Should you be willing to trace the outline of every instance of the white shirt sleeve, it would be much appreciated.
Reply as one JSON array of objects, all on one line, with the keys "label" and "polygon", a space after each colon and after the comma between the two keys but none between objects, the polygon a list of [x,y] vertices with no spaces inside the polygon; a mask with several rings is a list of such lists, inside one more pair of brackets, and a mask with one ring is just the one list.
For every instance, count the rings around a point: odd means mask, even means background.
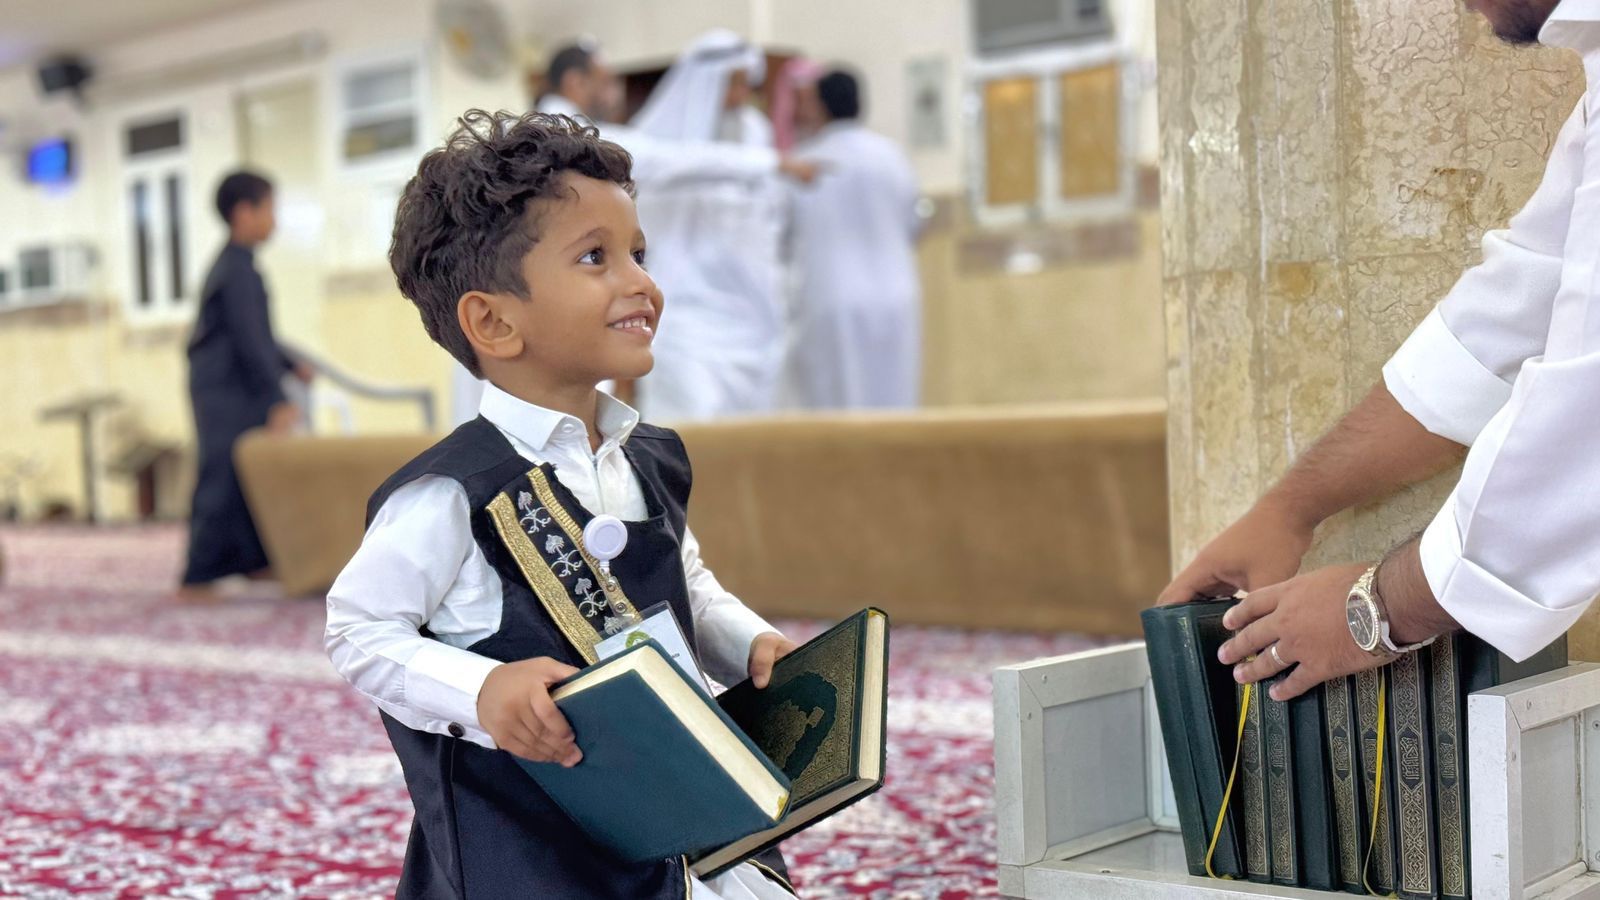
[{"label": "white shirt sleeve", "polygon": [[701,661],[710,677],[723,685],[733,685],[747,678],[750,646],[759,634],[778,631],[723,587],[701,559],[699,543],[687,526],[681,545],[681,553]]},{"label": "white shirt sleeve", "polygon": [[653,189],[686,181],[701,180],[749,179],[776,175],[780,159],[779,154],[773,148],[718,141],[681,141],[656,137],[625,126],[607,125],[602,136],[624,147],[633,157],[632,175],[637,184]]},{"label": "white shirt sleeve", "polygon": [[[1561,283],[1545,320],[1550,329],[1543,355],[1524,362],[1505,405],[1482,430],[1467,457],[1461,477],[1448,502],[1425,531],[1420,545],[1423,570],[1439,602],[1462,626],[1516,660],[1526,659],[1568,630],[1600,591],[1600,393],[1600,239],[1600,172],[1572,190],[1570,238],[1565,247]],[[1600,148],[1600,121],[1596,121],[1589,142]]]},{"label": "white shirt sleeve", "polygon": [[1525,361],[1542,353],[1550,326],[1552,302],[1561,281],[1564,247],[1583,164],[1584,120],[1582,101],[1558,134],[1539,188],[1505,229],[1484,234],[1482,263],[1468,270],[1382,369],[1385,385],[1401,406],[1431,432],[1469,446],[1511,395],[1511,385]]},{"label": "white shirt sleeve", "polygon": [[487,676],[500,662],[423,636],[419,630],[434,616],[476,548],[472,535],[467,497],[460,485],[448,478],[428,476],[399,488],[382,505],[355,555],[341,572],[328,594],[325,648],[339,674],[391,716],[412,729],[449,735],[455,725],[466,739],[492,749],[496,746],[477,720],[477,697]]},{"label": "white shirt sleeve", "polygon": [[1488,425],[1469,454],[1460,483],[1422,537],[1421,556],[1426,578],[1443,607],[1465,628],[1514,659],[1523,660],[1569,629],[1600,590],[1600,452],[1600,415],[1595,414],[1595,398],[1600,397],[1600,351],[1600,347],[1581,357],[1557,362],[1529,361],[1504,412]]}]

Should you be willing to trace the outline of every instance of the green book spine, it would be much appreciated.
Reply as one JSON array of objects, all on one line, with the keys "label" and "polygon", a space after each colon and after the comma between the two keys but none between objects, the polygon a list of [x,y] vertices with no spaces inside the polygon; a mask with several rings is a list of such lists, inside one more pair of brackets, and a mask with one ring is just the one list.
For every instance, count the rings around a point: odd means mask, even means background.
[{"label": "green book spine", "polygon": [[1328,746],[1325,741],[1326,717],[1323,691],[1318,687],[1288,702],[1297,823],[1296,836],[1301,885],[1321,890],[1336,890],[1340,886]]},{"label": "green book spine", "polygon": [[[1372,836],[1364,861],[1366,882],[1379,892],[1386,894],[1394,890],[1394,853],[1390,830],[1390,801],[1388,784],[1378,785],[1376,775],[1378,734],[1380,672],[1388,672],[1386,667],[1381,670],[1368,670],[1354,676],[1355,711],[1360,736],[1361,790],[1367,801],[1359,827],[1362,834]],[[1393,768],[1392,747],[1385,746],[1385,768]],[[1376,821],[1375,833],[1371,822],[1374,817]]]},{"label": "green book spine", "polygon": [[1415,900],[1435,897],[1438,889],[1432,771],[1434,751],[1431,735],[1429,709],[1431,689],[1428,670],[1429,654],[1411,651],[1390,664],[1389,718],[1390,736],[1394,750],[1392,766],[1385,764],[1393,790],[1393,835],[1396,857],[1396,888],[1400,897]]},{"label": "green book spine", "polygon": [[[1229,600],[1198,604],[1204,608],[1187,621],[1195,634],[1196,655],[1193,660],[1195,670],[1184,679],[1191,693],[1191,706],[1196,712],[1186,730],[1190,739],[1191,758],[1196,772],[1205,816],[1205,830],[1208,840],[1226,797],[1228,775],[1236,754],[1237,728],[1236,685],[1230,668],[1217,662],[1217,652],[1232,634],[1222,624],[1223,614],[1236,603]],[[1212,872],[1237,878],[1243,877],[1241,818],[1231,810],[1225,817],[1212,862]],[[1195,727],[1203,723],[1209,727]]]},{"label": "green book spine", "polygon": [[1178,689],[1183,675],[1179,661],[1194,653],[1192,633],[1181,627],[1179,617],[1165,612],[1165,607],[1145,611],[1141,616],[1162,738],[1173,788],[1188,871],[1192,875],[1205,876],[1204,858],[1207,846],[1209,825],[1205,822],[1189,750],[1182,696]]},{"label": "green book spine", "polygon": [[1514,662],[1477,637],[1460,632],[1442,638],[1430,646],[1431,716],[1433,727],[1433,752],[1440,897],[1461,900],[1470,897],[1470,834],[1466,700],[1469,693],[1561,668],[1569,662],[1565,635],[1522,663]]},{"label": "green book spine", "polygon": [[1465,754],[1466,709],[1461,658],[1464,635],[1458,633],[1441,637],[1426,650],[1430,657],[1431,713],[1433,726],[1434,778],[1436,806],[1440,897],[1464,899],[1468,897],[1470,878],[1467,835],[1469,823],[1466,790],[1467,758]]},{"label": "green book spine", "polygon": [[1321,689],[1324,701],[1330,779],[1338,865],[1338,882],[1348,893],[1365,894],[1361,873],[1367,846],[1366,811],[1368,800],[1362,789],[1359,746],[1360,731],[1355,715],[1354,678],[1344,677],[1325,682]]},{"label": "green book spine", "polygon": [[[1262,722],[1263,695],[1258,686],[1253,690],[1245,720],[1239,752],[1238,784],[1244,832],[1245,866],[1248,880],[1264,883],[1272,881],[1272,859],[1269,843],[1270,828],[1266,798],[1266,732]],[[1244,699],[1243,686],[1239,688],[1240,701]]]},{"label": "green book spine", "polygon": [[1265,731],[1265,764],[1272,882],[1292,886],[1299,885],[1301,876],[1297,843],[1299,829],[1294,790],[1295,777],[1289,709],[1286,702],[1271,699],[1267,694],[1268,682],[1257,684],[1256,696],[1261,700],[1262,723]]},{"label": "green book spine", "polygon": [[[1142,612],[1158,709],[1166,706],[1177,712],[1171,721],[1163,717],[1165,740],[1184,740],[1188,752],[1195,802],[1190,806],[1181,795],[1177,797],[1186,850],[1192,846],[1190,831],[1199,837],[1198,853],[1186,859],[1191,873],[1204,875],[1206,848],[1226,793],[1228,773],[1235,755],[1237,716],[1235,686],[1229,669],[1216,661],[1216,653],[1229,634],[1220,621],[1234,600],[1174,604]],[[1238,802],[1237,791],[1228,808],[1212,859],[1212,870],[1217,874],[1243,878],[1241,815],[1233,804]],[[1153,621],[1171,620],[1174,633],[1169,637],[1163,628],[1151,626]],[[1173,766],[1175,794],[1181,794],[1179,767]],[[1181,755],[1169,752],[1169,763]]]}]

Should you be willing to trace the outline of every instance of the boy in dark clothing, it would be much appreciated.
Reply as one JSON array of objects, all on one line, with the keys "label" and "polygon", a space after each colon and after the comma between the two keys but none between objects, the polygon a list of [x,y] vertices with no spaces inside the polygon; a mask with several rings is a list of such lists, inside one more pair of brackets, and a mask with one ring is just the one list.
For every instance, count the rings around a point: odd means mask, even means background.
[{"label": "boy in dark clothing", "polygon": [[188,345],[189,385],[197,433],[199,468],[193,499],[187,562],[181,583],[193,589],[233,574],[262,575],[269,564],[239,485],[233,462],[233,445],[245,431],[264,426],[278,433],[287,432],[298,418],[298,410],[287,401],[280,380],[291,371],[309,382],[310,370],[297,365],[273,339],[266,287],[254,264],[254,248],[269,238],[275,226],[272,184],[257,174],[241,171],[228,175],[219,186],[215,207],[229,228],[229,241],[205,278],[197,319]]},{"label": "boy in dark clothing", "polygon": [[[604,380],[639,378],[652,367],[651,343],[664,301],[644,267],[645,241],[635,214],[628,153],[564,116],[493,114],[473,110],[446,144],[426,155],[399,204],[390,258],[402,293],[414,303],[430,336],[487,383],[478,416],[394,474],[370,500],[364,541],[329,593],[325,642],[336,669],[379,706],[416,809],[398,897],[751,900],[791,898],[781,857],[770,853],[703,884],[680,858],[629,865],[590,841],[518,765],[511,754],[548,765],[579,766],[584,753],[549,695],[549,686],[597,659],[595,644],[658,602],[666,602],[709,675],[728,685],[749,676],[765,687],[774,661],[795,646],[715,581],[685,520],[692,473],[676,433],[641,423],[637,412],[595,388]],[[624,521],[628,542],[607,573],[582,542],[583,529],[599,514]]]}]

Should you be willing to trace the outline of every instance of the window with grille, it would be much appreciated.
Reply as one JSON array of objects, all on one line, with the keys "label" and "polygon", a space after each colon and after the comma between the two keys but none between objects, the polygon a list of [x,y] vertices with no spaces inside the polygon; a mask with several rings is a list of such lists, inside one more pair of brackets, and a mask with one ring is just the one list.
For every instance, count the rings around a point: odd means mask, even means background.
[{"label": "window with grille", "polygon": [[969,108],[973,114],[969,188],[972,205],[981,223],[1002,224],[1093,214],[1129,205],[1132,198],[1134,176],[1130,155],[1133,92],[1125,87],[1129,55],[1115,40],[1107,0],[981,0],[972,7],[979,52],[969,64]]},{"label": "window with grille", "polygon": [[185,137],[185,118],[180,114],[126,123],[123,136],[124,161],[123,198],[128,246],[128,282],[126,308],[132,318],[162,318],[182,312],[191,301],[192,284],[187,271],[189,256],[189,162]]},{"label": "window with grille", "polygon": [[342,70],[337,88],[339,159],[349,167],[376,162],[402,160],[414,165],[414,157],[421,152],[422,132],[422,68],[419,57],[407,57],[348,65]]}]

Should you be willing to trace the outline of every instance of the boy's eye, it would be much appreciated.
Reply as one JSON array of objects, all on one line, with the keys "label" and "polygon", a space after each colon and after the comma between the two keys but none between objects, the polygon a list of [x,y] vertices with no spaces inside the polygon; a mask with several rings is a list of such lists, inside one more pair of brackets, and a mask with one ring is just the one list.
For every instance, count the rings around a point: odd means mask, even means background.
[{"label": "boy's eye", "polygon": [[646,251],[642,249],[633,251],[632,256],[635,263],[641,267],[645,267],[646,263]]},{"label": "boy's eye", "polygon": [[597,247],[583,254],[579,259],[580,263],[599,265],[603,262],[603,252],[601,248]]}]

